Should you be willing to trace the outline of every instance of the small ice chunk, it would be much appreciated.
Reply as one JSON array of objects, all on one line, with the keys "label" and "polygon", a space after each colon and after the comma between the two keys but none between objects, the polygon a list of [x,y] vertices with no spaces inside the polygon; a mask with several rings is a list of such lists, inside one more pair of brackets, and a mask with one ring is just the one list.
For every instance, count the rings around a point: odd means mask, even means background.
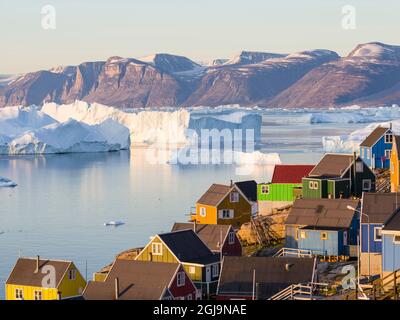
[{"label": "small ice chunk", "polygon": [[117,226],[115,227],[120,226],[125,224],[125,223],[121,221],[110,221],[105,223],[104,222],[104,226]]},{"label": "small ice chunk", "polygon": [[0,187],[12,187],[12,188],[17,186],[17,184],[13,181],[7,178],[3,177],[0,176]]}]

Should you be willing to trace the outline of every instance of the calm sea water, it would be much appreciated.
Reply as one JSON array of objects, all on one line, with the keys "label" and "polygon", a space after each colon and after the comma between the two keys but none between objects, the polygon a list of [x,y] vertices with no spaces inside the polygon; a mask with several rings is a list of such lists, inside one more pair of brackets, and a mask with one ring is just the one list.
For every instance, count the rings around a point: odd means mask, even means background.
[{"label": "calm sea water", "polygon": [[[47,258],[74,260],[83,275],[91,279],[92,273],[111,262],[116,254],[121,251],[146,244],[150,236],[156,233],[169,231],[175,221],[186,221],[191,207],[211,183],[229,183],[230,179],[237,180],[254,179],[260,182],[269,180],[273,169],[266,166],[257,166],[250,176],[236,176],[235,167],[230,165],[208,166],[177,166],[149,164],[144,154],[144,149],[134,149],[115,153],[9,157],[0,157],[0,175],[10,178],[18,183],[18,187],[12,189],[0,188],[0,298],[4,298],[4,284],[18,256],[39,256]],[[275,121],[263,127],[263,152],[279,152],[284,163],[316,163],[322,154],[321,136],[345,134],[357,129],[360,125],[316,124],[280,125]],[[123,220],[126,224],[120,227],[104,227],[103,223],[111,220]]]}]

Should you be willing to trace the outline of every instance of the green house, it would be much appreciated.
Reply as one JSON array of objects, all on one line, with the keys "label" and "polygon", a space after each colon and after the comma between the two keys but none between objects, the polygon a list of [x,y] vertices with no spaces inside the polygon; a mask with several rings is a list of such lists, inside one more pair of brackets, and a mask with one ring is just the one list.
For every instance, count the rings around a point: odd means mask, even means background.
[{"label": "green house", "polygon": [[363,192],[374,192],[376,185],[376,178],[374,172],[364,163],[362,159],[354,155],[338,154],[326,154],[310,173],[302,179],[302,197],[306,199],[316,199],[327,198],[336,199],[340,198],[361,197]]},{"label": "green house", "polygon": [[310,165],[275,165],[274,171],[272,179],[270,183],[262,183],[257,185],[257,195],[259,211],[260,215],[266,215],[271,214],[274,209],[284,207],[293,203],[293,201],[301,196],[302,178],[307,176],[314,166]]}]

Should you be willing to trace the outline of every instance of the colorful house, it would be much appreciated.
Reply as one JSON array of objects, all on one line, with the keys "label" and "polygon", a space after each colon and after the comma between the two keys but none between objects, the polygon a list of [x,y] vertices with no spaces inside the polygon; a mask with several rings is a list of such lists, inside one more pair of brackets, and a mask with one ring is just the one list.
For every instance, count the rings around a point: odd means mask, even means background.
[{"label": "colorful house", "polygon": [[217,292],[217,300],[265,300],[294,284],[316,282],[315,259],[310,258],[266,257],[224,257]]},{"label": "colorful house", "polygon": [[6,282],[5,288],[6,294],[6,300],[58,300],[72,298],[81,296],[86,284],[86,282],[73,262],[61,260],[42,260],[39,256],[36,258],[19,258],[17,261]]},{"label": "colorful house", "polygon": [[191,215],[191,220],[201,224],[216,224],[233,225],[234,227],[238,227],[244,223],[249,222],[252,216],[256,214],[254,205],[236,185],[232,184],[230,186],[217,184],[213,184],[200,199],[196,203],[195,213]]},{"label": "colorful house", "polygon": [[135,260],[142,261],[160,262],[169,263],[177,263],[181,264],[198,289],[202,290],[203,294],[211,294],[215,293],[217,282],[219,277],[220,265],[220,255],[212,252],[193,230],[183,230],[173,232],[155,235],[144,249],[138,255]]},{"label": "colorful house", "polygon": [[390,163],[391,153],[393,141],[393,134],[391,128],[386,128],[378,126],[360,145],[360,156],[363,161],[372,169],[385,168],[390,168]]},{"label": "colorful house", "polygon": [[302,183],[302,178],[307,177],[310,172],[314,167],[313,165],[275,165],[274,172],[270,183],[263,183],[258,185],[258,207],[260,215],[268,215],[272,213],[273,209],[285,207],[292,204],[295,199],[301,197]]},{"label": "colorful house", "polygon": [[390,161],[390,172],[391,188],[391,192],[399,192],[400,190],[400,136],[394,136],[393,139],[393,144],[391,156]]},{"label": "colorful house", "polygon": [[104,281],[89,281],[83,293],[84,300],[195,300],[202,297],[197,295],[197,289],[185,271],[182,265],[175,263],[157,263],[145,261],[126,260],[116,259]]},{"label": "colorful house", "polygon": [[308,175],[308,176],[302,179],[303,183],[302,196],[306,199],[316,199],[327,198],[334,199],[356,197],[360,198],[363,192],[374,192],[376,185],[376,177],[373,171],[365,164],[361,158],[354,155],[340,154],[325,154],[321,160]]},{"label": "colorful house", "polygon": [[400,207],[400,193],[364,193],[362,200],[362,205],[361,210],[363,214],[361,218],[361,224],[362,222],[360,239],[361,243],[361,253],[360,258],[361,268],[360,273],[365,276],[372,275],[382,275],[382,231],[384,224],[391,216],[396,209]]},{"label": "colorful house", "polygon": [[400,209],[396,209],[389,218],[384,224],[382,231],[382,276],[385,277],[390,274],[400,269]]},{"label": "colorful house", "polygon": [[286,221],[286,239],[285,248],[298,249],[307,251],[314,255],[323,256],[352,256],[356,255],[356,249],[359,223],[358,217],[353,210],[348,209],[349,206],[358,209],[360,204],[359,200],[337,199],[299,199],[295,201]]},{"label": "colorful house", "polygon": [[193,230],[212,252],[225,256],[242,256],[242,246],[237,236],[235,231],[232,226],[228,225],[211,225],[207,224],[185,223],[175,223],[171,231],[173,232],[183,230]]}]

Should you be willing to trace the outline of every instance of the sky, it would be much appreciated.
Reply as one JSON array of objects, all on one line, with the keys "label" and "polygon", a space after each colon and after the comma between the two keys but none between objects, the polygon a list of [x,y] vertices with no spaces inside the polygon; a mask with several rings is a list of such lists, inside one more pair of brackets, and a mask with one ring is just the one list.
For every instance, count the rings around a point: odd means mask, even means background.
[{"label": "sky", "polygon": [[[400,45],[400,0],[273,0],[124,0],[0,0],[0,74],[12,74],[40,70],[62,65],[75,65],[85,61],[106,60],[110,56],[139,57],[155,53],[169,53],[187,56],[193,60],[205,62],[218,58],[229,58],[243,50],[287,53],[313,49],[328,49],[336,51],[341,55],[347,55],[357,44],[375,41]],[[55,26],[47,13],[41,13],[44,5],[51,5],[55,10]],[[351,5],[355,10],[355,15],[348,16],[349,12],[343,13],[343,7]],[[48,29],[49,25],[56,27]]]}]

